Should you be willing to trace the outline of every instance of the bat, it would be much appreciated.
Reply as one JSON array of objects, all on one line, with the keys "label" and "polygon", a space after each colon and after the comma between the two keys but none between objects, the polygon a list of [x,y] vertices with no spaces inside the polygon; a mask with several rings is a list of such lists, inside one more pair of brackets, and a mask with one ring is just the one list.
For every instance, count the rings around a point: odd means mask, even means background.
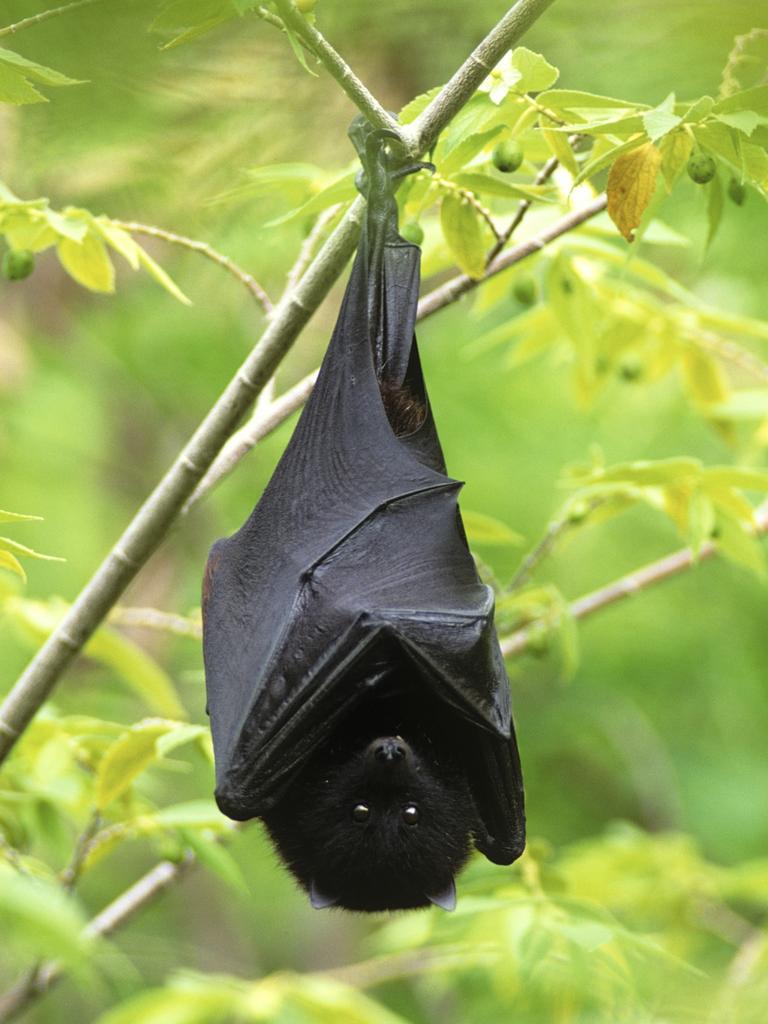
[{"label": "bat", "polygon": [[510,708],[509,684],[493,621],[493,593],[480,581],[468,545],[457,501],[462,483],[448,476],[427,393],[414,332],[419,285],[420,249],[399,236],[394,191],[397,178],[423,165],[399,166],[386,133],[357,118],[349,130],[364,167],[357,184],[368,200],[361,238],[335,328],[313,391],[263,496],[239,531],[211,547],[203,589],[204,662],[216,767],[216,800],[223,813],[236,820],[261,818],[282,861],[318,908],[333,906],[361,912],[437,905],[452,910],[456,901],[455,878],[474,847],[496,864],[510,865],[524,849],[525,829],[522,776]]}]

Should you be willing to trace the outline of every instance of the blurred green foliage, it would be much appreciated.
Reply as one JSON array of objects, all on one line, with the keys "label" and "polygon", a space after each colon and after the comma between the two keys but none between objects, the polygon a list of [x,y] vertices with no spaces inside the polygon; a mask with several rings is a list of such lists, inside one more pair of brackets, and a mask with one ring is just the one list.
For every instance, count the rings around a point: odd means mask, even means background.
[{"label": "blurred green foliage", "polygon": [[[432,911],[372,921],[313,911],[277,866],[257,824],[234,831],[214,806],[199,643],[199,576],[211,540],[238,527],[260,493],[291,431],[286,422],[175,529],[30,728],[0,775],[0,981],[5,989],[35,960],[56,958],[69,973],[26,1019],[193,1024],[211,1021],[356,1022],[760,1022],[768,999],[768,790],[764,550],[749,530],[754,500],[766,492],[768,295],[765,284],[768,101],[759,87],[766,69],[765,32],[750,36],[727,65],[734,38],[754,28],[754,3],[605,4],[558,0],[445,133],[434,153],[437,174],[412,176],[400,194],[406,220],[424,231],[424,273],[437,284],[454,265],[478,277],[493,239],[487,219],[509,219],[521,197],[534,200],[518,237],[528,237],[597,189],[656,170],[621,229],[638,234],[631,249],[603,214],[420,327],[424,367],[451,474],[467,480],[462,507],[483,574],[497,586],[500,628],[531,627],[529,654],[510,663],[532,838],[524,858],[510,870],[475,860],[462,880],[456,915]],[[130,233],[131,221],[210,241],[277,295],[316,213],[355,194],[345,131],[354,110],[330,79],[307,75],[279,34],[241,0],[101,1],[3,38],[0,69],[0,231],[12,249],[37,253],[33,272],[0,283],[0,506],[45,517],[43,523],[0,512],[0,689],[6,691],[257,339],[265,318],[234,277],[185,248]],[[505,3],[319,1],[319,25],[388,107],[416,117],[425,93],[444,80],[506,8]],[[567,603],[676,548],[683,541],[700,550],[713,539],[724,555],[576,625]],[[82,925],[158,859],[182,861],[191,851],[202,864],[106,942],[83,936]],[[278,373],[278,392],[316,366],[337,312],[340,285],[312,321]],[[521,586],[509,586],[551,523],[557,543]],[[524,162],[510,173],[491,164],[502,140],[519,142]],[[715,178],[697,185],[684,171],[697,150],[715,159]],[[7,0],[3,25],[45,10],[38,0]],[[532,178],[552,153],[569,173],[535,187]],[[159,46],[199,24],[210,30],[172,49]],[[30,543],[67,561],[36,559]]]}]

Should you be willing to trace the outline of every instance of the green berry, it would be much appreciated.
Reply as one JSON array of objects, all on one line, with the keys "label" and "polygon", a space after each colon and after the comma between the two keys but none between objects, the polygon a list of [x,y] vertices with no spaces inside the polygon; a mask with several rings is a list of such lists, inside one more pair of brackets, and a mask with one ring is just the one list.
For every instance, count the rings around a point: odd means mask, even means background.
[{"label": "green berry", "polygon": [[567,521],[575,526],[583,522],[589,514],[589,503],[582,499],[579,499],[572,504],[568,510],[567,515]]},{"label": "green berry", "polygon": [[642,377],[644,367],[641,358],[636,354],[627,354],[621,361],[618,368],[619,377],[628,382],[634,382]]},{"label": "green berry", "polygon": [[536,302],[538,289],[535,280],[527,275],[517,277],[513,285],[513,296],[522,306],[531,306]]},{"label": "green berry", "polygon": [[509,139],[499,143],[494,149],[492,153],[492,162],[497,169],[505,173],[510,173],[515,171],[519,168],[523,161],[523,150],[518,141],[513,139]]},{"label": "green berry", "polygon": [[695,183],[703,185],[708,183],[715,177],[716,169],[716,165],[714,159],[709,155],[702,153],[695,153],[690,158],[687,165],[687,171],[689,176]]},{"label": "green berry", "polygon": [[9,250],[4,255],[2,261],[2,273],[5,278],[9,280],[21,280],[26,278],[33,272],[35,265],[35,259],[33,253],[28,250]]},{"label": "green berry", "polygon": [[551,635],[549,629],[541,623],[534,623],[529,629],[526,650],[536,657],[543,657],[549,652],[551,644]]},{"label": "green berry", "polygon": [[312,12],[316,5],[316,0],[295,0],[296,6],[299,11],[304,14]]},{"label": "green berry", "polygon": [[409,221],[400,228],[400,234],[403,239],[416,245],[421,245],[424,238],[424,233],[423,229],[419,223],[415,221]]},{"label": "green berry", "polygon": [[744,185],[738,180],[734,178],[731,178],[727,189],[729,198],[731,199],[733,203],[739,206],[743,205],[746,199],[746,190]]}]

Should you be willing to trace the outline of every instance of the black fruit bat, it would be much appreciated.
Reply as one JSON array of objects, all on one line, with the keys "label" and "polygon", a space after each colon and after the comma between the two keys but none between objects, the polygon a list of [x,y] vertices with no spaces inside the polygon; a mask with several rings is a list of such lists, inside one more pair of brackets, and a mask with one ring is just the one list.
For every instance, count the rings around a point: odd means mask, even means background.
[{"label": "black fruit bat", "polygon": [[317,907],[336,905],[361,912],[456,903],[454,878],[474,845],[494,863],[511,864],[525,846],[521,771],[510,715],[508,680],[493,623],[493,592],[480,582],[469,550],[456,498],[462,484],[447,475],[424,383],[414,334],[421,250],[398,235],[393,181],[420,165],[397,168],[386,134],[357,118],[349,132],[365,167],[357,183],[369,201],[360,243],[335,330],[312,394],[264,494],[241,530],[211,548],[204,586],[204,650],[209,709],[215,750],[218,806],[234,820],[262,817],[279,854]]}]

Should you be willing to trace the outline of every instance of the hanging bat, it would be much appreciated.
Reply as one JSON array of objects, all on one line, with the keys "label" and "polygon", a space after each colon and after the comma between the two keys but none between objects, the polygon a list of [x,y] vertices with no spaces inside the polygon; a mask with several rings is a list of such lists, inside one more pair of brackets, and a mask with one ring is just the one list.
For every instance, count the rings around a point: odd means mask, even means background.
[{"label": "hanging bat", "polygon": [[216,762],[216,799],[222,812],[237,821],[261,817],[281,858],[317,907],[337,906],[360,911],[455,905],[455,877],[474,846],[496,864],[510,864],[524,849],[523,782],[510,712],[508,680],[493,623],[493,592],[479,581],[456,501],[462,483],[448,477],[425,386],[414,334],[421,250],[398,236],[394,181],[399,175],[385,133],[356,118],[349,132],[365,167],[359,185],[369,201],[361,239],[336,326],[312,394],[264,494],[239,532],[213,545],[206,570],[203,601],[206,683]]}]

